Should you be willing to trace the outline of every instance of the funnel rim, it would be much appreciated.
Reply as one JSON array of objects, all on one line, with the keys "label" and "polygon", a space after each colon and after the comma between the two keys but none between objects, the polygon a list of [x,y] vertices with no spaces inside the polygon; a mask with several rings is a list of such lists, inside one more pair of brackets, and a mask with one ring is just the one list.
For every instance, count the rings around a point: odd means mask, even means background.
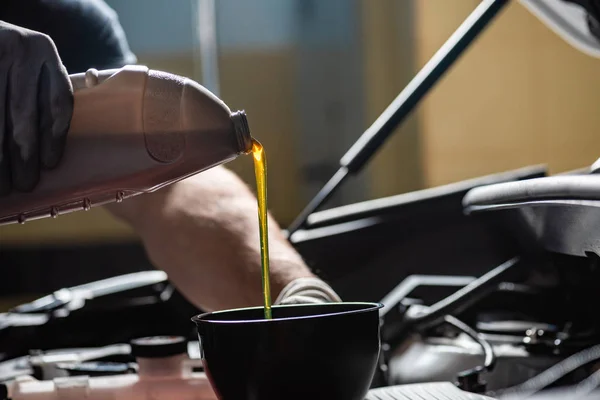
[{"label": "funnel rim", "polygon": [[191,318],[192,322],[197,324],[206,323],[224,325],[274,323],[288,321],[311,319],[327,317],[341,316],[351,314],[357,314],[371,312],[381,309],[384,305],[377,302],[334,302],[330,303],[277,305],[273,305],[271,309],[283,308],[320,307],[332,307],[342,305],[361,305],[367,307],[344,311],[322,312],[312,315],[295,316],[267,319],[239,319],[231,320],[205,319],[212,315],[220,315],[233,312],[264,309],[264,306],[260,306],[246,307],[208,312],[199,314]]}]

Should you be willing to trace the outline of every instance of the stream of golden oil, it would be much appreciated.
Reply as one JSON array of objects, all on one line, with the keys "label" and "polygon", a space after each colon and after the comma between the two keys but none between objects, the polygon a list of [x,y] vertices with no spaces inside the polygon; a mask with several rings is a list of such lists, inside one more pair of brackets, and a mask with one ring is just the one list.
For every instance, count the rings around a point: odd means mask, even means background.
[{"label": "stream of golden oil", "polygon": [[264,314],[266,319],[272,319],[271,308],[271,302],[269,260],[268,233],[267,182],[267,164],[266,155],[263,146],[255,139],[253,139],[252,146],[252,152],[254,160],[254,164],[257,187],[258,213],[261,257],[262,275],[262,286],[264,305]]}]

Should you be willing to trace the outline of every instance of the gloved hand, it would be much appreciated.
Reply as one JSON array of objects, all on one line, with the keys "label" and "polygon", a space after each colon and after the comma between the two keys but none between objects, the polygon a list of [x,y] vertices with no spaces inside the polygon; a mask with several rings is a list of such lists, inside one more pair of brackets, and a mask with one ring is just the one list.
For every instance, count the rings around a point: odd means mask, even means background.
[{"label": "gloved hand", "polygon": [[60,161],[73,110],[72,86],[65,68],[62,64],[54,43],[49,37],[43,34],[0,21],[0,195],[5,195],[13,190],[30,191],[37,185],[41,169],[53,169]]},{"label": "gloved hand", "polygon": [[291,305],[292,304],[315,304],[322,303],[341,302],[340,298],[330,286],[323,281],[317,278],[297,278],[285,286],[273,304]]}]

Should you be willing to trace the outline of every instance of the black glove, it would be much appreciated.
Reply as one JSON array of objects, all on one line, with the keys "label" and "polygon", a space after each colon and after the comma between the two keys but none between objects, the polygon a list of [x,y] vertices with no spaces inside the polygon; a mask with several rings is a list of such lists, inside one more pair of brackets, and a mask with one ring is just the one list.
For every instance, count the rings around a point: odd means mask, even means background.
[{"label": "black glove", "polygon": [[66,70],[63,66],[53,41],[46,35],[0,21],[0,195],[7,195],[11,190],[30,191],[37,185],[41,169],[51,169],[58,165],[61,158],[73,110],[73,101],[72,86]]}]

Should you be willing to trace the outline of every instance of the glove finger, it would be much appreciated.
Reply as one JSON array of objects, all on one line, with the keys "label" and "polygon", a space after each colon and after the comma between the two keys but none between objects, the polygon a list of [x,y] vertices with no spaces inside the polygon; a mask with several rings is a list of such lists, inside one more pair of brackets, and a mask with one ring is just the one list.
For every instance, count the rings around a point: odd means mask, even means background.
[{"label": "glove finger", "polygon": [[10,166],[8,147],[8,136],[6,132],[6,122],[7,102],[8,95],[7,90],[8,67],[1,66],[0,69],[0,196],[7,195],[11,189]]},{"label": "glove finger", "polygon": [[9,90],[8,94],[9,102],[7,117],[8,144],[10,148],[10,163],[12,183],[13,188],[22,191],[31,191],[39,181],[39,154],[37,98],[38,88],[39,65],[19,63],[13,65],[10,72],[8,86]]},{"label": "glove finger", "polygon": [[54,120],[52,110],[52,101],[51,88],[52,84],[48,65],[44,64],[40,72],[38,91],[38,106],[39,122],[38,126],[40,145],[40,156],[42,167],[50,169],[56,166],[62,154],[62,148],[64,145],[64,135],[56,141],[53,132]]},{"label": "glove finger", "polygon": [[62,157],[74,107],[73,90],[69,77],[57,54],[53,43],[49,42],[47,60],[42,67],[39,90],[40,135],[41,160],[43,167],[50,169],[56,167]]}]

